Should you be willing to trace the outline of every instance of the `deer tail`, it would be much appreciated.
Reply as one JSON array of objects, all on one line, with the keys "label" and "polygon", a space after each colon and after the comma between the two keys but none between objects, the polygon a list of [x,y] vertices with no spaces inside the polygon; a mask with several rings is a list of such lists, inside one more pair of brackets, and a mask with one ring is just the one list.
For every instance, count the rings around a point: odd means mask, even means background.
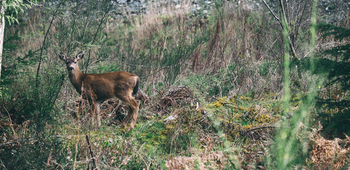
[{"label": "deer tail", "polygon": [[135,87],[133,89],[133,95],[137,94],[139,87],[139,79],[137,76],[137,81]]}]

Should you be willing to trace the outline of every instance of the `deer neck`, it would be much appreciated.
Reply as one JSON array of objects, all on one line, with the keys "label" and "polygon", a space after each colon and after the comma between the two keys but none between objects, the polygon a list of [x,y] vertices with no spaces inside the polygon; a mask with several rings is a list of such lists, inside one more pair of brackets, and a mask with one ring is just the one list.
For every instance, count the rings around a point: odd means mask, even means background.
[{"label": "deer neck", "polygon": [[79,94],[81,94],[81,90],[82,84],[84,77],[85,74],[81,72],[79,68],[75,68],[77,69],[74,69],[74,71],[70,71],[69,74],[69,78],[72,84],[75,88]]}]

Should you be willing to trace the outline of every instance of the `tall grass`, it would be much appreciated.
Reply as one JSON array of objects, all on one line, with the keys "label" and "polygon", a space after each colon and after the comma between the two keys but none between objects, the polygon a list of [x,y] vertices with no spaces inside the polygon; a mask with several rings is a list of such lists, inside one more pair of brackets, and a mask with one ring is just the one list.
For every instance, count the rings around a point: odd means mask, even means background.
[{"label": "tall grass", "polygon": [[310,32],[310,42],[309,46],[310,68],[309,76],[311,79],[307,80],[309,84],[308,87],[309,87],[308,91],[303,98],[298,110],[291,110],[290,101],[291,103],[290,78],[290,68],[290,43],[288,38],[289,34],[288,26],[286,23],[285,19],[282,19],[285,49],[284,62],[284,86],[283,91],[284,95],[283,99],[284,107],[284,113],[287,118],[291,114],[292,116],[291,120],[286,119],[281,123],[277,134],[275,138],[275,143],[270,153],[272,156],[267,158],[270,169],[289,169],[295,167],[301,168],[306,164],[305,159],[307,158],[308,144],[308,140],[307,131],[311,130],[310,128],[313,123],[310,119],[310,115],[314,106],[319,83],[320,84],[322,79],[313,77],[313,75],[315,68],[314,60],[316,40],[316,26],[317,0],[314,0],[312,6],[312,10]]}]

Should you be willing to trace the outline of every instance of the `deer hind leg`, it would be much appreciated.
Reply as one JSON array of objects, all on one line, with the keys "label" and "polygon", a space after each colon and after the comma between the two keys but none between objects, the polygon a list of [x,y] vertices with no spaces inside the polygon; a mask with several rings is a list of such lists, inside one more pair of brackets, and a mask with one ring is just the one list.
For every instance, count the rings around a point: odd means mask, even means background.
[{"label": "deer hind leg", "polygon": [[135,124],[136,124],[137,116],[138,118],[139,105],[135,99],[133,98],[131,98],[130,104],[131,106],[129,107],[133,109],[130,110],[132,110],[131,121],[130,125],[129,130],[133,129]]},{"label": "deer hind leg", "polygon": [[131,121],[130,125],[129,130],[133,129],[136,122],[136,121],[138,114],[139,106],[137,102],[132,96],[130,93],[130,96],[126,97],[122,97],[121,100],[123,100],[129,107],[129,111],[127,116],[122,123],[122,127],[125,128],[130,120],[132,120]]},{"label": "deer hind leg", "polygon": [[127,115],[124,119],[122,123],[122,128],[125,128],[126,127],[128,123],[131,118],[132,113],[132,109],[129,105],[129,110]]}]

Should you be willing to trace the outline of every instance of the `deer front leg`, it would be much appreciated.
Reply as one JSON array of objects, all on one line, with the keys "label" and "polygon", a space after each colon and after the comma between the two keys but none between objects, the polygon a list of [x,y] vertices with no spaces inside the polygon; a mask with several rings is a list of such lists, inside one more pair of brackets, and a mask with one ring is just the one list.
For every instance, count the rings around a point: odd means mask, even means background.
[{"label": "deer front leg", "polygon": [[90,104],[90,116],[89,114],[90,124],[92,126],[94,126],[94,120],[95,116],[96,112],[95,114],[96,110],[96,106],[94,102],[89,102]]},{"label": "deer front leg", "polygon": [[[100,109],[99,106],[99,102],[96,101],[95,98],[89,98],[88,101],[89,99],[90,111],[90,115],[89,115],[91,126],[94,126],[95,119],[99,119],[99,117],[97,117],[98,113]],[[97,126],[101,125],[99,124],[101,123],[97,123]]]},{"label": "deer front leg", "polygon": [[100,102],[96,102],[96,107],[97,105],[96,110],[97,108],[95,115],[96,113],[97,127],[99,127],[101,126],[100,113]]},{"label": "deer front leg", "polygon": [[81,108],[80,110],[81,106],[79,102],[74,102],[75,109],[75,113],[76,119],[79,119],[80,116],[78,115],[82,112],[80,112]]},{"label": "deer front leg", "polygon": [[81,114],[82,112],[83,107],[82,109],[83,105],[82,107],[83,104],[83,100],[84,99],[80,98],[79,99],[73,102],[74,103],[75,111],[75,115],[78,120],[80,116],[80,112]]},{"label": "deer front leg", "polygon": [[93,127],[95,120],[96,118],[97,123],[97,127],[100,127],[101,126],[100,111],[100,102],[95,102],[93,100],[90,106],[91,110],[91,117],[90,115],[91,124]]}]

